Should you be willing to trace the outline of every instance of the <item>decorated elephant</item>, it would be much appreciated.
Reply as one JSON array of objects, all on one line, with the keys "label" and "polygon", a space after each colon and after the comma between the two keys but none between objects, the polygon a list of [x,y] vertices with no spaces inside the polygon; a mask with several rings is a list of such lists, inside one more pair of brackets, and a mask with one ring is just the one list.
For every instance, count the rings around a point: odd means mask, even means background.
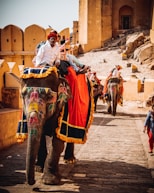
[{"label": "decorated elephant", "polygon": [[110,113],[115,116],[116,114],[117,105],[119,101],[120,97],[120,80],[121,82],[120,78],[116,77],[111,77],[108,82],[108,86],[107,90],[108,90],[106,98],[106,100],[108,107],[108,113]]},{"label": "decorated elephant", "polygon": [[[23,74],[21,78],[22,82],[22,94],[24,111],[26,115],[27,119],[28,131],[27,154],[26,159],[26,180],[28,184],[33,185],[35,182],[35,165],[40,153],[44,152],[44,160],[40,160],[46,165],[44,165],[42,181],[45,184],[59,184],[61,177],[59,173],[59,162],[60,156],[64,149],[64,142],[68,142],[68,146],[65,151],[67,159],[68,158],[74,155],[73,154],[74,143],[78,143],[82,144],[86,142],[88,129],[92,123],[93,117],[93,91],[89,81],[85,81],[85,74],[75,75],[77,80],[75,85],[74,79],[72,74],[76,72],[70,67],[68,67],[69,75],[70,76],[66,75],[64,79],[59,75],[56,67],[48,67],[36,68],[25,68]],[[41,146],[45,144],[43,141],[46,135],[52,136],[52,147],[47,155],[46,148]]]}]

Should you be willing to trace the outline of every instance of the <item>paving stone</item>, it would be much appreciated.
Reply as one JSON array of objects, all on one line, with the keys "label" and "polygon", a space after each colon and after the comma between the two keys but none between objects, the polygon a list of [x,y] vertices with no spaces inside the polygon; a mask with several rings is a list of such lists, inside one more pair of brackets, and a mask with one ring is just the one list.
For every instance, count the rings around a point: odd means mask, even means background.
[{"label": "paving stone", "polygon": [[94,121],[88,133],[88,139],[86,143],[82,145],[80,144],[75,144],[75,154],[78,161],[74,164],[65,164],[63,158],[63,153],[60,159],[60,169],[62,176],[62,183],[58,186],[53,186],[43,185],[41,181],[41,174],[36,172],[36,184],[32,186],[25,184],[25,170],[26,148],[26,141],[22,144],[17,144],[1,152],[0,165],[0,193],[20,193],[18,192],[27,193],[41,192],[72,193],[74,192],[87,193],[154,193],[154,184],[153,180],[154,174],[154,156],[151,156],[147,153],[148,149],[148,140],[147,135],[142,132],[143,128],[143,122],[147,113],[134,111],[129,112],[129,108],[123,109],[119,108],[116,116],[113,116],[106,113],[102,104],[100,104],[101,111],[94,114]]}]

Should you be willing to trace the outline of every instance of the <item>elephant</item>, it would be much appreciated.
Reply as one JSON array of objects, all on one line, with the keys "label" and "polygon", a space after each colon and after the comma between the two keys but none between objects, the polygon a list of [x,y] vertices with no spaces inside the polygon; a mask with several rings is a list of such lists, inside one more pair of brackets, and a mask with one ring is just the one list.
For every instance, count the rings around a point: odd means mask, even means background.
[{"label": "elephant", "polygon": [[[87,98],[89,99],[86,105],[88,104],[87,109],[87,115],[84,119],[86,123],[85,127],[81,129],[76,128],[75,135],[72,131],[70,126],[67,122],[67,117],[73,117],[73,115],[69,114],[69,109],[68,107],[73,100],[72,97],[72,89],[69,83],[68,79],[60,76],[56,67],[51,67],[47,66],[40,68],[25,68],[23,74],[21,78],[21,91],[23,102],[24,111],[27,119],[28,133],[27,151],[26,160],[26,180],[29,185],[35,184],[35,164],[39,162],[43,163],[43,171],[42,182],[45,184],[59,184],[61,179],[61,175],[59,173],[59,162],[60,156],[64,149],[64,143],[67,142],[67,147],[65,151],[65,155],[68,160],[70,157],[74,157],[74,143],[85,143],[87,138],[86,134],[92,122],[93,118],[93,102],[92,87],[88,81],[85,83],[89,93]],[[45,135],[51,136],[52,144],[49,153],[46,152]],[[78,75],[80,79],[85,79],[84,75]],[[44,155],[41,161],[40,153],[42,157],[42,152]],[[61,63],[65,65],[65,60]],[[71,73],[71,66],[70,69]]]},{"label": "elephant", "polygon": [[[44,164],[47,154],[47,149],[46,145],[47,146],[45,138],[45,135],[43,135],[41,139],[41,140],[40,144],[41,143],[39,151],[37,160],[35,169],[36,169],[37,172],[41,172],[41,173],[43,172]],[[68,143],[67,142],[65,151],[64,155],[64,159],[66,163],[74,163],[76,158],[75,159],[74,150],[74,143]],[[95,83],[95,86],[91,80],[91,85],[93,89],[94,105],[94,110],[96,113],[97,102],[98,98],[102,96],[103,86],[102,84],[98,84],[96,85]],[[44,127],[45,128],[46,128],[50,127],[51,123],[50,124],[49,121],[46,121],[46,123]],[[50,122],[52,122],[52,119],[51,120],[50,118]],[[48,135],[50,134],[45,134]]]},{"label": "elephant", "polygon": [[108,82],[107,95],[106,100],[108,107],[107,111],[109,112],[107,113],[111,113],[114,117],[116,115],[116,111],[118,102],[120,97],[120,80],[121,82],[120,78],[116,77],[111,77]]},{"label": "elephant", "polygon": [[[44,164],[47,154],[47,146],[45,138],[45,136],[44,134],[41,139],[41,140],[40,144],[41,143],[40,147],[36,164],[36,168],[35,166],[37,172],[41,172],[41,173],[43,172]],[[68,143],[67,142],[65,151],[64,155],[64,159],[66,163],[74,163],[76,158],[75,159],[74,150],[74,143]],[[93,89],[94,105],[94,110],[96,113],[97,102],[98,98],[102,96],[103,86],[102,84],[97,84],[96,86],[96,84],[94,85],[92,81],[91,84],[91,85]],[[46,123],[44,127],[45,128],[46,128],[50,127],[51,123],[50,124],[49,121],[46,121]],[[52,119],[51,120],[50,118],[50,122],[52,122]],[[47,134],[45,135],[50,135],[51,134]]]}]

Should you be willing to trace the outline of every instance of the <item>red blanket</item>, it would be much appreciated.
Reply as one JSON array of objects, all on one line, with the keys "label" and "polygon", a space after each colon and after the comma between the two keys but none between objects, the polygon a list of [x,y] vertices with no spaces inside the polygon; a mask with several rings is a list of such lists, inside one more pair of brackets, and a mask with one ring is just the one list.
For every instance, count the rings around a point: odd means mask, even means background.
[{"label": "red blanket", "polygon": [[57,137],[67,142],[80,143],[85,143],[87,136],[86,137],[87,130],[89,127],[92,121],[93,117],[93,96],[92,91],[93,93],[89,82],[89,87],[88,85],[88,81],[86,78],[85,74],[82,74],[76,75],[76,73],[71,66],[68,69],[68,76],[67,74],[66,78],[68,81],[71,88],[72,96],[71,100],[70,98],[67,105],[66,104],[62,114],[62,115],[59,120],[59,126],[57,129]]}]

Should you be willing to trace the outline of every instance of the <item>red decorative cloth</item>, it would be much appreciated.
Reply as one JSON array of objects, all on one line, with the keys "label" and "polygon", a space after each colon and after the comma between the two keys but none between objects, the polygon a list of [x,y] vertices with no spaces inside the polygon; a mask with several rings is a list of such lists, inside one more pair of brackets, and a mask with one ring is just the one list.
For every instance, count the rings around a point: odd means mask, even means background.
[{"label": "red decorative cloth", "polygon": [[65,78],[66,78],[71,88],[72,98],[68,100],[68,102],[63,111],[62,115],[59,120],[59,125],[57,129],[56,128],[57,137],[67,142],[78,143],[84,143],[86,142],[88,129],[90,126],[93,120],[94,105],[93,104],[93,96],[92,92],[93,92],[88,86],[88,82],[86,78],[85,74],[82,74],[76,75],[76,73],[72,67],[68,67],[68,76],[67,74]]},{"label": "red decorative cloth", "polygon": [[71,88],[71,91],[73,96],[68,102],[69,119],[69,123],[73,125],[84,127],[86,127],[87,115],[88,114],[89,102],[90,98],[89,97],[88,87],[85,79],[85,75],[83,74],[76,75],[76,73],[70,66],[68,69],[69,73],[70,74],[66,76],[66,78],[68,81]]}]

